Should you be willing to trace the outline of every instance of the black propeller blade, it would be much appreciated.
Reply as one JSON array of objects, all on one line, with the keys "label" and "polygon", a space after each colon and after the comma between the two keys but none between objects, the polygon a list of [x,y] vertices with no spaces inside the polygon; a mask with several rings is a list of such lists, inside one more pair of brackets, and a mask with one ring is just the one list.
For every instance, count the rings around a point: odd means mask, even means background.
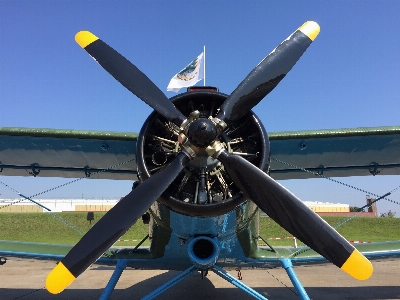
[{"label": "black propeller blade", "polygon": [[372,265],[366,258],[328,224],[304,204],[293,194],[262,171],[248,161],[237,155],[231,154],[224,150],[219,153],[218,159],[223,163],[225,169],[231,178],[240,189],[243,192],[266,213],[282,227],[337,266],[349,274],[357,279],[362,280],[368,279],[371,275],[373,270]]},{"label": "black propeller blade", "polygon": [[56,294],[62,291],[114,244],[116,240],[126,232],[146,211],[152,204],[165,190],[173,181],[183,169],[190,159],[184,152],[180,152],[177,156],[169,165],[148,179],[133,190],[95,224],[70,251],[57,265],[48,276],[46,280],[46,288],[51,293]]},{"label": "black propeller blade", "polygon": [[223,104],[217,118],[225,122],[237,120],[248,112],[264,98],[268,94],[273,90],[292,68],[320,32],[319,24],[309,21],[303,24],[303,25],[276,48],[246,77],[226,100]]},{"label": "black propeller blade", "polygon": [[76,42],[83,48],[109,73],[125,87],[139,98],[150,106],[169,121],[174,122],[177,126],[181,126],[186,119],[184,115],[178,111],[169,99],[165,95],[150,79],[128,60],[115,50],[97,37],[88,31],[80,31],[75,36]]}]

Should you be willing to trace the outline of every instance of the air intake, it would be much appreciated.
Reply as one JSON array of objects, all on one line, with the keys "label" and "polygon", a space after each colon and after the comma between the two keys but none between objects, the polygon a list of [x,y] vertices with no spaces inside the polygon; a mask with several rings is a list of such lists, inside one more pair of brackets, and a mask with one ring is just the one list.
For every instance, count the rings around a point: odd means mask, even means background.
[{"label": "air intake", "polygon": [[210,267],[215,264],[219,254],[219,246],[217,238],[211,238],[204,236],[200,236],[193,239],[189,242],[188,249],[189,258],[191,259],[192,263],[201,269],[206,269]]}]

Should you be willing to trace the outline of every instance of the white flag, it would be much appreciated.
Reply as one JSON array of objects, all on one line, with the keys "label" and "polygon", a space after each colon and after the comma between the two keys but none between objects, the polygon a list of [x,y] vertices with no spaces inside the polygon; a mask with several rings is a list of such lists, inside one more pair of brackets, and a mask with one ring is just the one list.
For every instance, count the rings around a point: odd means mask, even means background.
[{"label": "white flag", "polygon": [[178,93],[181,88],[195,85],[196,83],[204,78],[204,57],[202,52],[199,56],[183,69],[172,78],[167,88],[167,91],[172,91]]}]

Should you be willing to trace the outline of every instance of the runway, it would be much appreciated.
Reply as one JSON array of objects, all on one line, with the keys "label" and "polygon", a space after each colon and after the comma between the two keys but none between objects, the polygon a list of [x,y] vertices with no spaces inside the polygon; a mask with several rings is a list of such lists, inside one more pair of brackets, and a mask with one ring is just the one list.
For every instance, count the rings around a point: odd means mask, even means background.
[{"label": "runway", "polygon": [[[400,258],[392,259],[373,261],[374,273],[368,281],[359,281],[352,278],[331,264],[294,267],[297,273],[311,299],[337,300],[342,299],[400,299]],[[44,280],[56,263],[52,261],[14,258],[10,257],[4,265],[0,266],[0,300],[22,299],[98,299],[112,274],[114,268],[97,265],[93,265],[84,273],[69,287],[59,295],[51,295],[44,288]],[[195,273],[162,294],[157,299],[254,299],[245,293],[219,277],[211,271],[206,278],[202,280],[199,273]],[[164,271],[125,269],[110,299],[140,299],[178,273],[174,271]],[[281,268],[265,270],[241,270],[243,281],[270,300],[291,299],[299,299],[285,271]],[[231,274],[237,277],[237,271],[232,270]]]}]

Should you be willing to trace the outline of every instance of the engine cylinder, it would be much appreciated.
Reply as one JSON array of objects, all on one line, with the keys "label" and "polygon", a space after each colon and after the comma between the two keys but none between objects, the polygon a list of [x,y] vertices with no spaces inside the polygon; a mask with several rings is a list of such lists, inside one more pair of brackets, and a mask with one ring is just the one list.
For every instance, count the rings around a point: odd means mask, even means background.
[{"label": "engine cylinder", "polygon": [[[174,181],[157,201],[177,212],[191,216],[204,217],[220,215],[228,212],[247,200],[239,189],[229,177],[220,161],[204,154],[198,156],[187,165],[184,170]],[[154,111],[144,123],[139,135],[137,145],[137,156],[138,176],[140,181],[144,181],[171,162],[181,148],[178,142],[179,128]],[[240,155],[264,171],[268,173],[269,163],[269,142],[267,134],[260,121],[254,113],[251,111],[236,121],[228,123],[226,128],[217,138],[229,152]],[[186,117],[196,110],[200,111],[199,121],[192,126],[208,127],[208,118],[216,116],[227,95],[217,92],[199,91],[180,94],[170,99],[175,105]],[[191,137],[195,142],[195,146],[202,147],[205,141],[213,140],[215,138],[210,128],[205,138],[195,136]],[[202,124],[202,119],[207,121]]]}]

